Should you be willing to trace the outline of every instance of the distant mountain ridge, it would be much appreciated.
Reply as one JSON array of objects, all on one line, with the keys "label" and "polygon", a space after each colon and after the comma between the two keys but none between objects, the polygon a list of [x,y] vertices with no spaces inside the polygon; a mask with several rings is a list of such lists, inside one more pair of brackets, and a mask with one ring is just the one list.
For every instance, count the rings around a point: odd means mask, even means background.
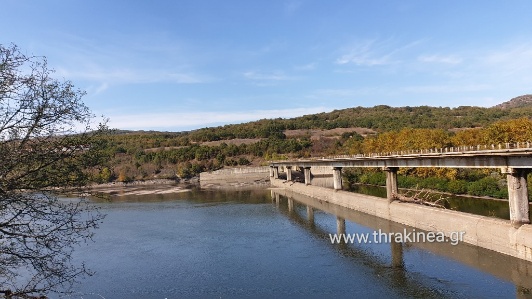
[{"label": "distant mountain ridge", "polygon": [[527,107],[532,106],[532,94],[526,94],[528,95],[524,95],[513,98],[510,100],[502,103],[495,106],[493,106],[493,108],[506,109],[516,108]]}]

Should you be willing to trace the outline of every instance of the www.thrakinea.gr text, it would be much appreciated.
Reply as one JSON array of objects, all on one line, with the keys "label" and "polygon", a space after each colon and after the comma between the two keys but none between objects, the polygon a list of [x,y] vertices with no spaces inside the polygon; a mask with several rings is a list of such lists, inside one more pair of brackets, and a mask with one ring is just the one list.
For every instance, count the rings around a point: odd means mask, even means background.
[{"label": "www.thrakinea.gr text", "polygon": [[384,232],[380,229],[369,233],[335,234],[329,234],[329,237],[332,244],[336,244],[343,243],[352,244],[356,243],[361,244],[377,244],[394,242],[399,243],[421,243],[425,242],[430,243],[449,243],[452,245],[456,245],[464,239],[465,232],[461,231],[451,232],[446,236],[444,232],[436,232],[416,231],[416,229],[408,230],[406,228],[402,231],[394,232]]}]

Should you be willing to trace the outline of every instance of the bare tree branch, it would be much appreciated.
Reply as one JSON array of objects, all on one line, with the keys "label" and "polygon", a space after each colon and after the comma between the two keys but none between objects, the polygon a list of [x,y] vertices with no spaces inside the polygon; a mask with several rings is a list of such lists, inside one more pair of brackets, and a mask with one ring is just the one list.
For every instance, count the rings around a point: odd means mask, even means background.
[{"label": "bare tree branch", "polygon": [[105,126],[91,132],[90,125],[93,115],[81,100],[85,93],[77,89],[68,81],[60,81],[51,77],[53,71],[48,68],[46,58],[23,55],[15,45],[6,46],[0,45],[0,275],[0,294],[7,298],[29,298],[33,294],[43,294],[53,291],[66,291],[81,276],[90,274],[83,264],[75,265],[72,261],[72,253],[76,247],[92,238],[94,230],[103,219],[103,215],[85,200],[65,200],[57,197],[58,192],[67,188],[82,188],[87,182],[86,169],[98,161],[98,149],[93,139],[105,132]]}]

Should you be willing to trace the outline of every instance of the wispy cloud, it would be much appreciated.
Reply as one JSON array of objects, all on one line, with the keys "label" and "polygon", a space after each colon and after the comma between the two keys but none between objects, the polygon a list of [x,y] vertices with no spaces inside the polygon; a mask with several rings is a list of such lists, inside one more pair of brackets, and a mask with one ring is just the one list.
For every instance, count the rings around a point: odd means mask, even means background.
[{"label": "wispy cloud", "polygon": [[383,89],[364,87],[366,88],[356,88],[348,89],[350,88],[340,89],[319,89],[312,92],[308,97],[311,98],[326,98],[330,99],[341,98],[355,98],[360,96],[364,96],[378,93],[382,95]]},{"label": "wispy cloud", "polygon": [[422,41],[416,41],[402,45],[397,45],[392,39],[382,40],[373,39],[357,42],[351,46],[343,49],[342,52],[346,52],[336,59],[336,63],[341,65],[350,64],[354,64],[360,66],[379,66],[399,63],[402,59],[397,54],[414,46],[420,43]]},{"label": "wispy cloud", "polygon": [[262,72],[253,71],[249,71],[242,74],[244,78],[253,82],[253,84],[260,86],[267,86],[276,85],[281,82],[286,81],[290,81],[297,80],[297,77],[287,75],[284,71]]},{"label": "wispy cloud", "polygon": [[459,64],[462,62],[462,58],[459,57],[455,55],[439,55],[433,54],[435,55],[422,55],[418,57],[418,61],[428,63],[437,63],[454,65]]},{"label": "wispy cloud", "polygon": [[477,92],[484,91],[492,89],[491,85],[485,84],[444,84],[440,85],[427,85],[409,86],[399,89],[403,92],[410,93],[425,93],[429,94],[438,93],[456,93]]},{"label": "wispy cloud", "polygon": [[135,130],[140,129],[175,130],[186,130],[211,126],[232,123],[231,124],[257,120],[267,118],[288,118],[328,111],[332,110],[332,108],[320,107],[310,107],[308,108],[301,108],[274,110],[262,110],[231,112],[197,112],[175,113],[155,113],[128,115],[109,115],[111,120],[109,124],[111,128],[127,129],[131,129]]},{"label": "wispy cloud", "polygon": [[[190,54],[184,52],[183,47],[163,37],[153,36],[154,44],[148,44],[138,39],[129,39],[120,36],[111,42],[103,45],[90,39],[72,35],[64,35],[64,39],[59,44],[47,45],[49,51],[55,55],[56,75],[75,81],[86,81],[89,91],[96,94],[104,92],[113,86],[121,84],[140,84],[155,83],[194,84],[214,81],[212,77],[198,73],[190,64]],[[188,60],[183,58],[188,56]]]},{"label": "wispy cloud", "polygon": [[356,65],[363,66],[372,66],[390,64],[390,53],[379,53],[375,51],[373,47],[375,43],[374,41],[365,41],[354,46],[344,54],[336,60],[336,64],[345,64],[352,63]]},{"label": "wispy cloud", "polygon": [[170,82],[181,84],[191,84],[208,82],[209,78],[202,77],[192,73],[178,73],[170,71],[160,70],[138,69],[80,69],[73,71],[63,68],[59,68],[56,72],[57,75],[68,78],[92,81],[101,82],[109,87],[110,84],[141,83]]},{"label": "wispy cloud", "polygon": [[480,57],[479,63],[483,64],[487,67],[497,69],[501,72],[507,75],[512,75],[517,73],[521,73],[529,77],[531,76],[532,62],[532,43],[528,42],[520,43],[508,45],[496,50],[491,51]]},{"label": "wispy cloud", "polygon": [[315,63],[310,63],[303,65],[295,66],[294,69],[298,71],[308,71],[315,70],[317,66],[317,64]]}]

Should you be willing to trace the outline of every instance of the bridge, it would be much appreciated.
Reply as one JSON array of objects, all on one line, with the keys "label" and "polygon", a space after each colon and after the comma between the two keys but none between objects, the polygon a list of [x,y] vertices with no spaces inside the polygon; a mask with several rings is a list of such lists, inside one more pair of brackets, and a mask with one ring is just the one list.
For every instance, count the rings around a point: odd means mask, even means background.
[{"label": "bridge", "polygon": [[444,148],[367,154],[335,156],[329,157],[276,161],[270,162],[270,177],[278,180],[280,168],[286,172],[287,181],[292,181],[292,170],[303,170],[305,185],[311,185],[312,167],[323,166],[332,168],[334,184],[334,190],[342,190],[342,168],[349,167],[365,167],[380,168],[386,172],[386,181],[387,197],[390,203],[395,199],[398,193],[397,180],[397,170],[401,167],[411,168],[416,167],[471,168],[489,168],[500,169],[502,173],[507,175],[510,213],[510,220],[513,226],[518,227],[523,224],[530,224],[527,182],[527,175],[532,169],[532,143],[524,143],[475,146]]}]

